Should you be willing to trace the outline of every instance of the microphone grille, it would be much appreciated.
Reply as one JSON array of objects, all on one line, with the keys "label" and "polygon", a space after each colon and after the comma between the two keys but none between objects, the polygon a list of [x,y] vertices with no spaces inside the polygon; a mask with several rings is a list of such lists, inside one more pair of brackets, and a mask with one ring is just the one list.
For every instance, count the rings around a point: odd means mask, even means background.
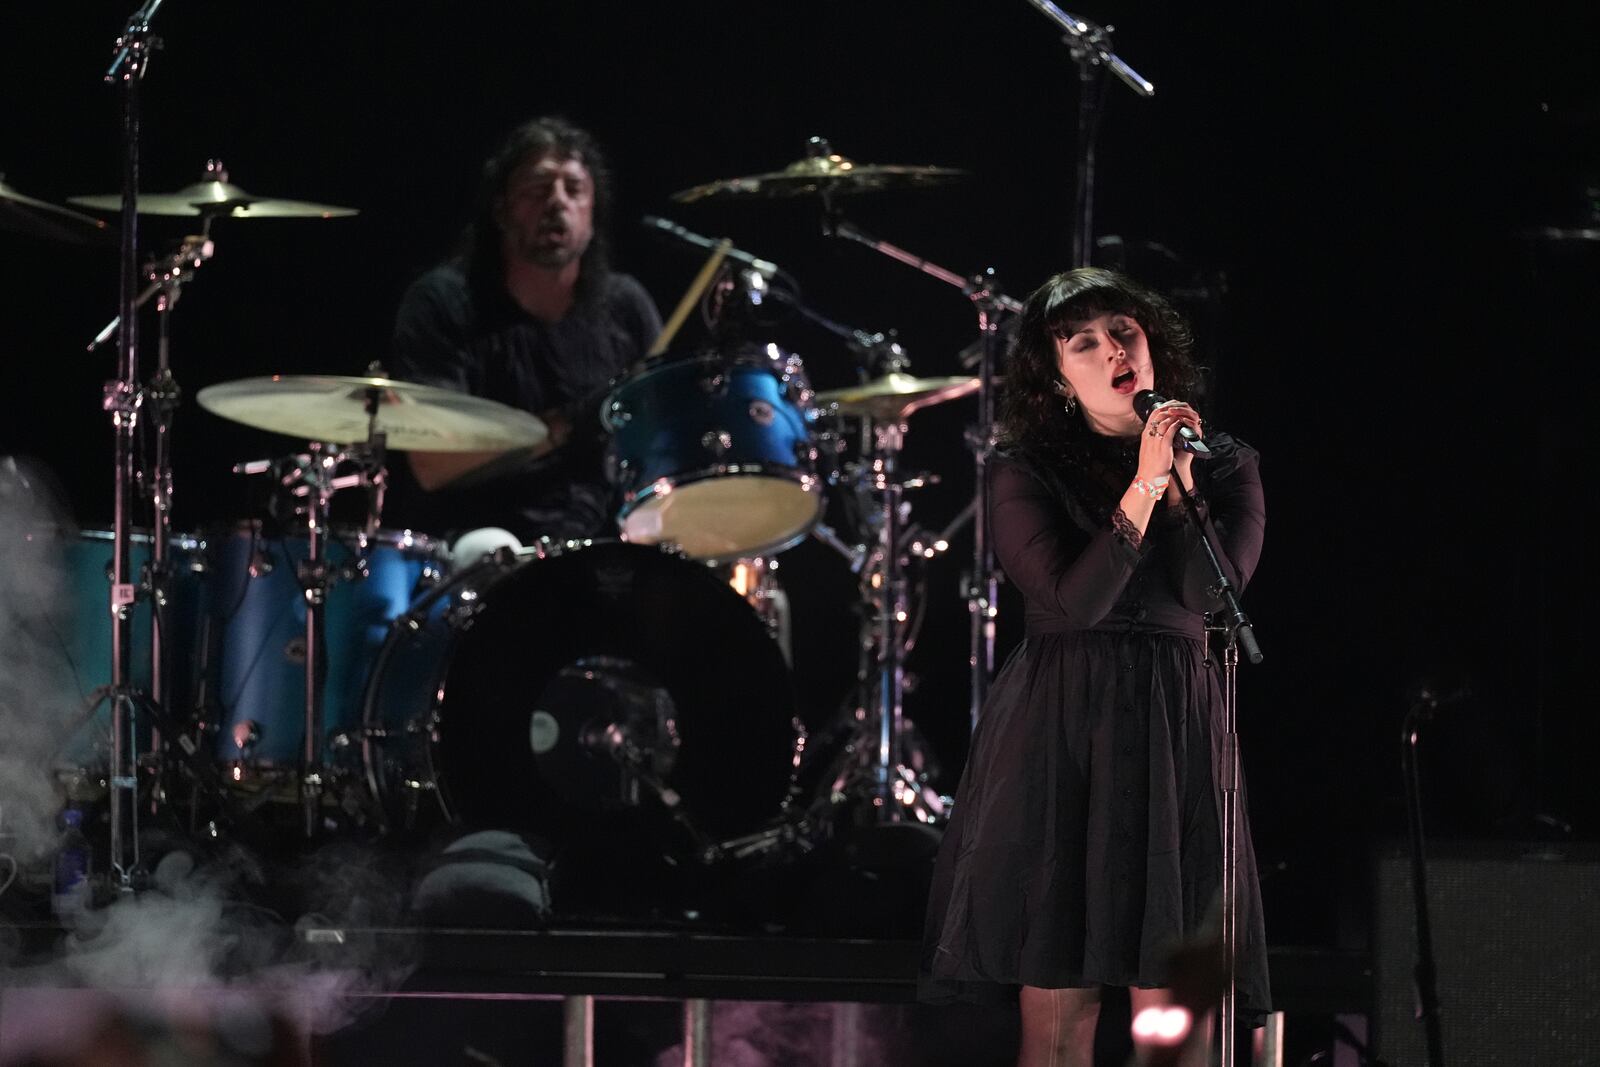
[{"label": "microphone grille", "polygon": [[1133,409],[1142,421],[1147,421],[1155,406],[1163,402],[1165,398],[1151,389],[1145,389],[1135,392],[1133,399]]}]

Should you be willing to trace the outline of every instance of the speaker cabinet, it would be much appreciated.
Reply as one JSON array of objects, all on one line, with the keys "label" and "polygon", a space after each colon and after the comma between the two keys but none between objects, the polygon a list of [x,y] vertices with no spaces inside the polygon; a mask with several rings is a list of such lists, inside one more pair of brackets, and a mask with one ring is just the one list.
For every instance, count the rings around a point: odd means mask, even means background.
[{"label": "speaker cabinet", "polygon": [[[1444,1056],[1450,1067],[1488,1065],[1570,1067],[1600,1064],[1600,847],[1495,843],[1451,844],[1430,844],[1426,876],[1437,971]],[[1417,1016],[1414,974],[1417,952],[1410,860],[1402,847],[1377,857],[1374,935],[1375,1051],[1394,1067],[1421,1067],[1427,1063],[1425,1033]]]}]

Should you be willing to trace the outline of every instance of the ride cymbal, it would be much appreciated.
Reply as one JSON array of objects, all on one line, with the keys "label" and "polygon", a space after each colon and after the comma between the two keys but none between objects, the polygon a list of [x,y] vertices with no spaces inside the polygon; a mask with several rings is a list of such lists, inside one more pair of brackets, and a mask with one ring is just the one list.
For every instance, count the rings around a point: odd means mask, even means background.
[{"label": "ride cymbal", "polygon": [[[358,215],[358,209],[289,199],[258,197],[229,182],[227,170],[217,160],[210,160],[203,180],[171,193],[140,193],[137,204],[137,212],[148,215],[182,217],[205,215],[233,218],[328,218]],[[70,197],[70,203],[105,211],[121,211],[123,197],[118,193]]]},{"label": "ride cymbal", "polygon": [[833,151],[826,140],[811,137],[807,156],[790,164],[779,171],[714,181],[674,193],[670,197],[675,202],[690,203],[702,200],[760,197],[787,197],[811,195],[843,195],[945,184],[965,178],[967,171],[936,166],[858,164]]},{"label": "ride cymbal", "polygon": [[548,437],[547,426],[533,415],[497,402],[446,389],[378,377],[304,375],[249,378],[208,386],[196,395],[201,407],[231,421],[311,441],[346,444],[367,441],[369,434],[368,402],[377,398],[375,431],[385,434],[387,449],[444,452],[507,450],[538,445]]}]

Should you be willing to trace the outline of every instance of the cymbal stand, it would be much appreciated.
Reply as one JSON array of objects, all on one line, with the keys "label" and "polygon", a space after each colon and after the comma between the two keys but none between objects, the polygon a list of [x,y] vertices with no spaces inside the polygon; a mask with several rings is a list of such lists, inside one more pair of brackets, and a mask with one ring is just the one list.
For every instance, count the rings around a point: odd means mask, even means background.
[{"label": "cymbal stand", "polygon": [[1078,66],[1080,87],[1076,143],[1075,211],[1072,238],[1073,266],[1089,266],[1091,261],[1094,176],[1094,148],[1103,109],[1102,72],[1108,69],[1138,95],[1147,98],[1154,96],[1155,86],[1135,71],[1111,50],[1111,26],[1101,26],[1063,11],[1048,0],[1029,0],[1030,4],[1067,32],[1063,38]]},{"label": "cymbal stand", "polygon": [[[136,695],[131,684],[132,610],[137,595],[131,573],[131,537],[133,524],[135,439],[140,398],[138,388],[137,330],[121,331],[117,378],[105,387],[103,406],[112,416],[114,436],[113,547],[109,609],[112,621],[110,698],[111,718],[109,865],[119,891],[132,891],[141,875],[138,837],[137,774],[132,743],[136,733]],[[138,272],[137,215],[139,161],[140,85],[149,68],[150,54],[161,42],[150,33],[150,24],[163,0],[148,0],[129,19],[116,42],[116,54],[104,80],[123,84],[123,171],[119,308],[122,321],[133,322],[136,278]]]},{"label": "cymbal stand", "polygon": [[[299,783],[304,835],[309,839],[319,836],[321,800],[326,785],[323,764],[325,686],[327,655],[324,639],[327,596],[340,580],[364,578],[368,572],[367,542],[380,523],[385,482],[386,435],[377,429],[377,418],[382,396],[381,388],[368,388],[365,403],[368,416],[368,441],[343,448],[313,441],[307,454],[293,457],[285,468],[270,460],[237,465],[234,471],[247,474],[278,473],[281,487],[300,502],[295,509],[304,515],[308,539],[307,558],[298,564],[297,574],[306,604],[305,641],[304,730]],[[331,524],[331,501],[338,490],[361,487],[369,492],[364,534],[359,543],[357,560],[336,572],[330,568],[325,547]],[[340,465],[354,462],[355,473],[338,475]]]},{"label": "cymbal stand", "polygon": [[[200,234],[184,237],[172,252],[145,263],[144,273],[150,282],[133,302],[136,310],[156,296],[159,329],[157,374],[136,396],[139,404],[149,412],[148,428],[154,442],[137,469],[151,507],[151,558],[139,586],[152,605],[150,702],[164,709],[169,692],[170,659],[165,650],[167,600],[171,577],[169,558],[173,484],[170,448],[172,424],[182,394],[170,368],[170,315],[186,284],[215,253],[209,233],[213,215],[206,215]],[[123,318],[120,314],[107,323],[86,348],[92,352],[119,330]],[[161,752],[160,729],[151,729],[150,758],[158,759]]]},{"label": "cymbal stand", "polygon": [[992,268],[967,279],[932,262],[871,235],[841,217],[828,196],[824,195],[824,233],[857,242],[963,291],[976,309],[981,343],[978,370],[978,420],[967,432],[967,442],[973,453],[975,463],[973,566],[963,583],[970,616],[969,670],[970,674],[969,713],[970,728],[975,729],[994,669],[999,572],[987,531],[987,470],[994,451],[994,385],[1001,354],[1000,325],[1004,315],[1021,313],[1022,303],[1002,293]]},{"label": "cymbal stand", "polygon": [[904,490],[923,484],[921,479],[904,477],[898,466],[906,428],[902,417],[889,420],[871,419],[872,454],[863,471],[869,492],[878,504],[875,541],[862,569],[867,599],[873,604],[870,641],[863,630],[863,646],[872,654],[862,673],[863,684],[870,677],[876,685],[863,700],[871,711],[862,717],[847,750],[852,754],[830,786],[828,805],[864,796],[871,801],[871,823],[879,826],[912,822],[934,826],[947,815],[944,799],[920,780],[918,772],[908,765],[903,711],[909,599],[904,557],[905,519]]}]

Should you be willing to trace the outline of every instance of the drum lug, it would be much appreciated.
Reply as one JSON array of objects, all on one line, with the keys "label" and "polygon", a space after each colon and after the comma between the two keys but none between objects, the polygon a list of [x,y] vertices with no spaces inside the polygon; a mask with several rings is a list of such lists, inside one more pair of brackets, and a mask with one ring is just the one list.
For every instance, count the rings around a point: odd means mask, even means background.
[{"label": "drum lug", "polygon": [[702,435],[700,442],[703,448],[715,456],[720,457],[726,453],[732,446],[732,436],[726,429],[717,429],[708,431]]},{"label": "drum lug", "polygon": [[630,461],[612,453],[605,456],[606,478],[625,492],[633,490],[633,478]]},{"label": "drum lug", "polygon": [[771,403],[764,400],[757,399],[751,401],[748,410],[750,418],[758,425],[764,428],[772,425],[775,420],[776,413]]},{"label": "drum lug", "polygon": [[448,611],[446,619],[448,624],[452,630],[460,630],[469,627],[478,614],[483,610],[483,604],[474,596],[470,599],[466,596],[469,591],[464,591],[459,601]]},{"label": "drum lug", "polygon": [[728,392],[729,386],[728,376],[719,370],[702,376],[699,381],[699,385],[702,391],[709,395],[724,395]]},{"label": "drum lug", "polygon": [[627,425],[631,420],[632,414],[621,400],[612,400],[607,407],[606,420],[609,426],[614,429]]}]

